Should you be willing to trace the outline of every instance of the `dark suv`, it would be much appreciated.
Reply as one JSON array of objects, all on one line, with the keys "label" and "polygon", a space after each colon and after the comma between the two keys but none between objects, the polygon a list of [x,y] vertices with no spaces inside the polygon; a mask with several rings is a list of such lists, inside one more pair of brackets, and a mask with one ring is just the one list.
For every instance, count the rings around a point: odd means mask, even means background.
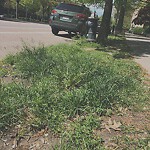
[{"label": "dark suv", "polygon": [[57,35],[59,31],[67,31],[69,33],[73,32],[76,33],[78,32],[82,35],[86,34],[87,30],[87,27],[86,22],[88,18],[91,14],[90,9],[83,5],[79,5],[67,3],[60,3],[54,10],[53,8],[51,15],[50,14],[49,25],[50,25],[52,29],[52,33],[56,35]]}]

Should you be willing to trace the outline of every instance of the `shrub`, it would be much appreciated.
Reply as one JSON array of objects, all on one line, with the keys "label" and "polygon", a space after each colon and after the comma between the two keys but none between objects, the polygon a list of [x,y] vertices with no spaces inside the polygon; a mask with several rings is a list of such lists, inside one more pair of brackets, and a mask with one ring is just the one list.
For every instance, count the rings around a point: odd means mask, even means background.
[{"label": "shrub", "polygon": [[144,27],[144,35],[150,34],[150,27],[148,25],[145,29]]},{"label": "shrub", "polygon": [[134,28],[133,29],[133,33],[135,34],[139,34],[139,35],[143,34],[144,30],[142,27],[136,27]]}]

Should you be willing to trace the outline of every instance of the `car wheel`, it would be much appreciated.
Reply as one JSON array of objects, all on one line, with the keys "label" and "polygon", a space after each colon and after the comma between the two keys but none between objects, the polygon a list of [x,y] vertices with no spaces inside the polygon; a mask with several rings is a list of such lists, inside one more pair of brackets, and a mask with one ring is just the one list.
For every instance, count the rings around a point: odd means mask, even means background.
[{"label": "car wheel", "polygon": [[55,28],[52,28],[52,32],[54,35],[58,35],[59,30]]}]

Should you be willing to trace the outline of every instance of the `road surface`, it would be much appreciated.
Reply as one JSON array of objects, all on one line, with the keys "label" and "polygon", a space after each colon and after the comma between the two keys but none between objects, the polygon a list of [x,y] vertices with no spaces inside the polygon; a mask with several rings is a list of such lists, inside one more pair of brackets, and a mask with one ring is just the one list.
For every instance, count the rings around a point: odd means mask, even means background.
[{"label": "road surface", "polygon": [[3,59],[6,55],[10,54],[14,54],[22,50],[23,46],[24,45],[33,46],[38,46],[44,44],[45,46],[52,45],[60,43],[65,43],[71,40],[72,39],[69,39],[65,33],[61,32],[60,35],[61,36],[56,36],[51,33],[51,29],[49,25],[44,24],[30,23],[16,22],[6,21],[0,20],[0,59]]},{"label": "road surface", "polygon": [[131,48],[133,51],[134,59],[139,65],[140,63],[140,66],[146,70],[149,75],[150,75],[150,37],[146,37],[130,34],[126,34],[126,37],[127,43]]}]

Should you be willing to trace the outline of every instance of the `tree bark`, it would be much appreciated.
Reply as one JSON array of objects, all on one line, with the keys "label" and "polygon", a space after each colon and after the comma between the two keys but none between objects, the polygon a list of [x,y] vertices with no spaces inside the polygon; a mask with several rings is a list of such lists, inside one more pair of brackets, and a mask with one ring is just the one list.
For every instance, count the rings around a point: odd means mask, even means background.
[{"label": "tree bark", "polygon": [[110,28],[111,16],[112,10],[113,0],[105,0],[105,6],[103,15],[102,20],[99,31],[98,32],[97,42],[99,43],[103,42],[102,43],[106,41],[109,33],[110,33]]},{"label": "tree bark", "polygon": [[44,20],[45,8],[45,6],[41,6],[43,7],[42,10],[42,22]]},{"label": "tree bark", "polygon": [[25,15],[27,21],[28,15],[28,9],[26,5],[25,9],[26,7],[26,12]]},{"label": "tree bark", "polygon": [[124,18],[126,10],[127,0],[123,0],[123,1],[120,11],[119,18],[115,31],[116,34],[121,33],[122,33],[123,29],[123,26]]}]

